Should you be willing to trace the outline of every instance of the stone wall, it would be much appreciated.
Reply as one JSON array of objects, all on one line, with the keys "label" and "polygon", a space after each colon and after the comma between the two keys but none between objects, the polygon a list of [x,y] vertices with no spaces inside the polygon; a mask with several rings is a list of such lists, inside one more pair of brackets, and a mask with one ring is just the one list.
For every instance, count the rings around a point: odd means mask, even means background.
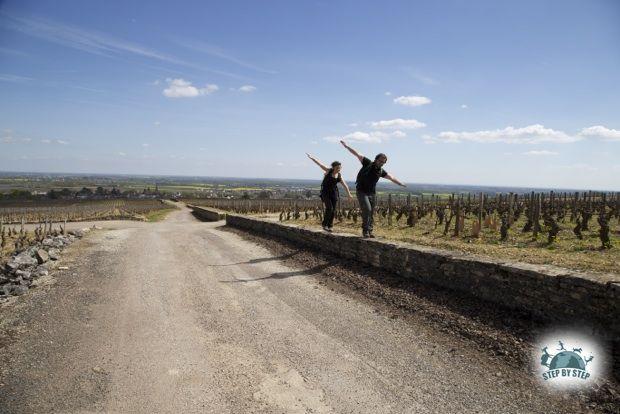
[{"label": "stone wall", "polygon": [[424,283],[429,283],[471,295],[515,309],[528,311],[543,319],[591,328],[599,335],[614,340],[620,339],[620,281],[613,275],[596,275],[545,265],[537,265],[504,261],[417,245],[366,239],[350,235],[332,234],[318,230],[306,229],[265,220],[232,214],[226,214],[227,225],[263,234],[271,235],[315,250],[328,252],[344,258],[352,259],[391,271],[406,278],[412,278]]},{"label": "stone wall", "polygon": [[224,220],[226,216],[225,213],[214,209],[201,207],[187,204],[188,208],[192,209],[192,213],[198,218],[205,221],[215,221]]}]

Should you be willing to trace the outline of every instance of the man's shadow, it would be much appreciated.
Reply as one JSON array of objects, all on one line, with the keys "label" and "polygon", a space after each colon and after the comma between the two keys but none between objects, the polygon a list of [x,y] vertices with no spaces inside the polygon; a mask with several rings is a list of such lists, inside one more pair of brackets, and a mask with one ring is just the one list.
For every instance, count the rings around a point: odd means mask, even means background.
[{"label": "man's shadow", "polygon": [[290,277],[305,276],[309,276],[321,273],[335,263],[329,262],[308,269],[304,269],[296,271],[282,272],[276,272],[266,277],[243,280],[221,281],[219,282],[224,283],[242,283],[251,282],[270,279],[276,279],[276,280],[289,278]]},{"label": "man's shadow", "polygon": [[291,253],[285,255],[274,257],[268,257],[253,259],[243,262],[232,263],[222,264],[213,264],[207,266],[214,267],[221,267],[238,265],[249,264],[256,264],[270,261],[283,260],[291,258],[301,252],[298,250]]}]

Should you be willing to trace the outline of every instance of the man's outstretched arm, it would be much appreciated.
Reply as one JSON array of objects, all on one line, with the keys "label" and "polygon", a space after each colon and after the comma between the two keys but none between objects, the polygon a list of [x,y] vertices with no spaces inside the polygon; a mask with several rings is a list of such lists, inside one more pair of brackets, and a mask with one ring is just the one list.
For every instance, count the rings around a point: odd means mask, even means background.
[{"label": "man's outstretched arm", "polygon": [[399,180],[388,173],[384,178],[385,178],[400,186],[405,187],[407,186],[399,181]]},{"label": "man's outstretched arm", "polygon": [[341,139],[340,143],[350,152],[355,156],[357,157],[360,162],[362,162],[364,157],[362,154],[360,154],[354,149],[347,145],[345,141]]}]

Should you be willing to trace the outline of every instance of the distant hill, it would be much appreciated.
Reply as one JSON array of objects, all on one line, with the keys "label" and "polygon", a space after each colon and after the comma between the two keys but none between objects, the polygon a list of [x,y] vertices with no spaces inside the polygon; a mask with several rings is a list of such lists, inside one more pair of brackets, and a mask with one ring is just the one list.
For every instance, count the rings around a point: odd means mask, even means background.
[{"label": "distant hill", "polygon": [[[311,189],[320,187],[320,180],[302,179],[256,178],[230,177],[190,176],[104,174],[66,173],[12,172],[0,172],[0,190],[8,190],[14,188],[28,188],[52,186],[56,187],[64,185],[68,186],[77,185],[105,186],[116,185],[158,185],[162,186],[215,184],[226,187],[281,188],[307,188]],[[558,192],[588,191],[583,189],[497,186],[479,185],[444,184],[422,183],[407,183],[406,189],[381,180],[378,186],[378,191],[384,192],[424,194],[475,193],[483,192],[491,194],[512,192],[520,194],[533,191],[540,192],[547,192],[551,190]]]}]

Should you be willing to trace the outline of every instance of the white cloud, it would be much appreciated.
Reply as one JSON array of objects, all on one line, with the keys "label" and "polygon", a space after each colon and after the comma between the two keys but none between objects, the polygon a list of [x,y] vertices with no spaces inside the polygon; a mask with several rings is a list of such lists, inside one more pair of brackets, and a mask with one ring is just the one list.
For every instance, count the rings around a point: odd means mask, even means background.
[{"label": "white cloud", "polygon": [[35,80],[32,78],[9,74],[0,74],[0,81],[11,82],[25,82]]},{"label": "white cloud", "polygon": [[56,144],[63,145],[67,145],[70,143],[67,141],[58,139],[54,140],[48,139],[41,139],[40,142],[44,144]]},{"label": "white cloud", "polygon": [[143,142],[142,147],[146,148],[150,147],[150,144],[146,143],[144,143]]},{"label": "white cloud", "polygon": [[424,84],[429,85],[438,85],[439,83],[437,80],[420,72],[420,71],[412,67],[406,67],[402,69],[404,69],[406,73],[408,73],[411,77]]},{"label": "white cloud", "polygon": [[270,74],[275,74],[279,72],[268,68],[264,68],[236,57],[232,55],[228,52],[216,46],[196,41],[197,40],[186,38],[175,38],[174,40],[181,46],[201,52],[202,52],[215,57],[232,62],[243,67],[251,69],[260,72]]},{"label": "white cloud", "polygon": [[8,48],[0,47],[0,53],[2,53],[20,56],[24,56],[28,57],[31,56],[27,53],[23,52],[22,51]]},{"label": "white cloud", "polygon": [[386,96],[390,96],[393,94],[389,91],[387,91],[383,94]]},{"label": "white cloud", "polygon": [[238,75],[202,66],[170,56],[142,45],[113,37],[103,33],[94,31],[88,31],[78,27],[63,24],[50,20],[38,18],[26,18],[11,14],[3,13],[3,26],[10,29],[50,42],[85,52],[110,58],[121,56],[135,56],[141,58],[146,58],[211,72],[235,78],[242,78]]},{"label": "white cloud", "polygon": [[598,126],[593,126],[586,128],[582,129],[579,135],[584,136],[596,137],[601,138],[606,141],[620,141],[620,130],[610,129],[600,125]]},{"label": "white cloud", "polygon": [[241,92],[243,92],[248,93],[256,91],[257,89],[255,86],[251,85],[244,85],[239,88],[240,93]]},{"label": "white cloud", "polygon": [[99,33],[86,31],[72,26],[62,24],[49,20],[24,18],[11,15],[5,15],[8,19],[8,26],[13,29],[23,33],[65,46],[91,53],[106,56],[110,56],[123,53],[139,55],[145,57],[152,58],[173,63],[180,63],[175,59],[137,44],[128,42]]},{"label": "white cloud", "polygon": [[348,126],[353,127],[357,127],[358,125],[358,123],[349,123]]},{"label": "white cloud", "polygon": [[600,169],[597,167],[595,167],[585,163],[575,163],[577,164],[565,165],[560,165],[552,167],[552,168],[562,170],[580,171],[585,172],[590,172],[597,171]]},{"label": "white cloud", "polygon": [[169,87],[163,90],[163,95],[170,98],[185,98],[211,94],[219,89],[218,85],[208,84],[203,88],[198,88],[194,86],[190,82],[183,79],[170,79],[166,79]]},{"label": "white cloud", "polygon": [[338,142],[341,140],[357,142],[375,143],[379,143],[383,142],[388,141],[392,138],[401,138],[406,137],[405,133],[399,130],[398,130],[387,133],[382,131],[374,131],[368,132],[358,131],[341,136],[327,136],[322,139],[330,142]]},{"label": "white cloud", "polygon": [[422,96],[401,96],[394,99],[394,103],[400,104],[401,105],[414,107],[424,105],[431,103],[431,101],[429,98]]},{"label": "white cloud", "polygon": [[422,137],[424,144],[430,144],[428,145],[435,144],[438,142],[438,141],[430,135],[426,134],[422,135]]},{"label": "white cloud", "polygon": [[280,162],[276,163],[276,165],[280,167],[281,167],[285,165],[284,163]]},{"label": "white cloud", "polygon": [[159,121],[155,121],[154,124],[154,126],[160,126],[161,124],[161,122]]},{"label": "white cloud", "polygon": [[480,143],[497,143],[520,144],[535,144],[541,142],[545,142],[561,144],[575,142],[583,139],[578,136],[571,136],[562,131],[559,131],[544,127],[543,125],[536,124],[520,128],[515,128],[511,126],[501,129],[470,132],[462,132],[446,131],[442,132],[436,137],[431,137],[427,136],[427,140],[450,143],[459,143],[464,141],[468,141]]},{"label": "white cloud", "polygon": [[463,109],[468,109],[468,105],[464,104],[462,104],[461,107]]},{"label": "white cloud", "polygon": [[523,155],[532,156],[549,156],[558,155],[559,153],[557,152],[545,150],[531,150],[533,151],[528,151],[523,153]]},{"label": "white cloud", "polygon": [[127,155],[125,152],[118,152],[118,155],[123,157]]},{"label": "white cloud", "polygon": [[396,118],[398,119],[387,120],[372,122],[370,124],[373,128],[378,129],[414,129],[421,128],[427,125],[423,123],[414,119],[406,119]]}]

